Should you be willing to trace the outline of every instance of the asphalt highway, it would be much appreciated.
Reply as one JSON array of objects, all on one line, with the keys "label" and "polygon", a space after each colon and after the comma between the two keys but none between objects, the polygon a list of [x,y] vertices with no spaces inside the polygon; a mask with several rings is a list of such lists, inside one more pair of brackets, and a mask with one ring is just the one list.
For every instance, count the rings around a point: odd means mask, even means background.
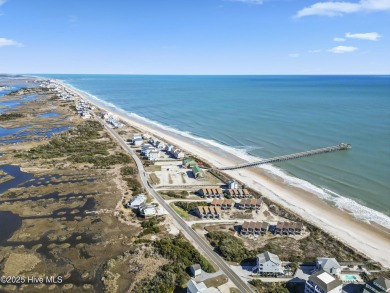
[{"label": "asphalt highway", "polygon": [[190,240],[198,246],[202,250],[204,255],[223,271],[228,278],[235,284],[242,293],[253,292],[247,283],[242,280],[225,262],[217,253],[213,251],[213,248],[200,237],[165,201],[152,187],[148,181],[144,167],[140,159],[121,137],[100,118],[95,116],[105,127],[108,131],[132,157],[136,163],[139,173],[141,181],[144,187],[172,217],[181,227],[183,231],[185,231]]}]

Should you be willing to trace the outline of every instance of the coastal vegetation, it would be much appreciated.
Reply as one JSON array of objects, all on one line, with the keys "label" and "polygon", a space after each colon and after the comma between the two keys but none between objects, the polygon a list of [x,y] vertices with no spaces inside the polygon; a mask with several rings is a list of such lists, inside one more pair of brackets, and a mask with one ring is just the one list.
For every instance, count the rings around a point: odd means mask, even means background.
[{"label": "coastal vegetation", "polygon": [[189,212],[195,209],[196,207],[201,206],[208,206],[208,203],[203,201],[192,202],[185,201],[177,202],[173,203],[178,207],[187,212]]},{"label": "coastal vegetation", "polygon": [[210,231],[206,236],[210,243],[215,249],[225,260],[239,262],[253,262],[257,254],[268,251],[277,255],[284,261],[297,262],[308,262],[315,261],[316,257],[320,256],[329,257],[334,257],[339,261],[363,261],[368,260],[349,247],[344,245],[324,232],[316,228],[311,231],[310,235],[302,239],[297,240],[291,237],[285,237],[265,238],[264,240],[260,238],[256,241],[262,241],[262,246],[256,249],[250,249],[245,245],[244,240],[236,237],[231,233],[223,231]]},{"label": "coastal vegetation", "polygon": [[262,282],[261,280],[256,279],[249,281],[249,283],[256,288],[257,292],[268,293],[288,293],[289,291],[287,288],[287,284],[282,282]]},{"label": "coastal vegetation", "polygon": [[180,234],[174,237],[169,237],[153,242],[152,245],[156,253],[170,261],[169,263],[161,267],[153,278],[147,278],[143,280],[136,285],[135,292],[161,292],[159,293],[168,292],[172,292],[177,287],[181,287],[189,280],[188,270],[189,266],[195,263],[199,263],[203,270],[210,273],[215,272],[215,270],[211,264],[186,240],[182,234]]},{"label": "coastal vegetation", "polygon": [[20,113],[3,113],[5,114],[0,114],[0,121],[6,121],[13,120],[15,119],[24,117],[24,115]]},{"label": "coastal vegetation", "polygon": [[215,249],[217,253],[221,255],[225,260],[237,262],[248,261],[254,260],[257,253],[246,248],[243,241],[226,232],[220,231],[212,231],[214,232],[209,232],[206,236],[210,243]]},{"label": "coastal vegetation", "polygon": [[111,144],[102,140],[101,132],[103,129],[102,125],[96,121],[87,121],[76,127],[58,135],[50,140],[47,144],[41,145],[21,154],[17,154],[16,157],[21,157],[32,160],[41,159],[46,159],[63,158],[73,163],[88,163],[97,168],[109,168],[114,165],[118,164],[129,163],[131,162],[130,158],[127,154],[121,153],[110,154],[109,151]]}]

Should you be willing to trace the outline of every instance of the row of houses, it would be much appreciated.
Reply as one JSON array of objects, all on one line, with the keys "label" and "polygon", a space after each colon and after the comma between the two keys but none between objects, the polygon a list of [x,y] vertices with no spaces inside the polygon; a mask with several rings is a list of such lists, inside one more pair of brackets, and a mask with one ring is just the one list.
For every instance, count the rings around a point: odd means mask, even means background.
[{"label": "row of houses", "polygon": [[237,198],[250,197],[251,195],[248,190],[248,189],[243,188],[245,189],[229,189],[225,192],[229,195],[234,198]]},{"label": "row of houses", "polygon": [[223,197],[223,192],[222,188],[204,187],[206,188],[201,188],[198,192],[198,194],[204,197],[209,198],[218,198]]},{"label": "row of houses", "polygon": [[244,222],[242,225],[241,230],[241,234],[244,235],[264,235],[268,230],[270,226],[271,225],[267,222]]},{"label": "row of houses", "polygon": [[243,199],[238,203],[238,207],[241,209],[255,209],[259,210],[262,207],[263,201],[261,198],[246,198],[248,199]]},{"label": "row of houses", "polygon": [[[246,221],[242,224],[240,234],[243,235],[264,235],[268,231],[273,232],[276,236],[277,234],[284,235],[298,235],[302,233],[303,229],[303,224],[294,222],[279,222],[275,225],[270,224],[267,222],[246,222]],[[284,226],[286,230],[283,230]],[[281,231],[280,227],[282,227]]]},{"label": "row of houses", "polygon": [[78,114],[84,119],[90,119],[92,116],[90,112],[90,110],[94,110],[94,106],[91,105],[86,101],[82,99],[77,103],[76,103],[75,107]]},{"label": "row of houses", "polygon": [[290,235],[301,234],[304,228],[302,223],[294,222],[289,222],[285,221],[287,222],[277,222],[277,224],[274,230],[274,234],[277,235],[277,234],[284,235]]},{"label": "row of houses", "polygon": [[222,212],[221,207],[217,206],[198,206],[195,210],[196,215],[200,217],[201,218],[220,218],[222,214]]},{"label": "row of houses", "polygon": [[[224,195],[224,191],[222,188],[208,187],[203,187],[205,188],[201,188],[198,192],[199,195],[208,198],[218,198],[223,196]],[[242,198],[251,197],[251,195],[247,189],[227,189],[226,191],[225,189],[226,194],[227,194],[234,198]]]},{"label": "row of houses", "polygon": [[231,209],[233,205],[234,207],[235,202],[231,199],[215,199],[217,198],[213,199],[211,203],[210,202],[210,206],[218,206],[225,210],[226,209]]}]

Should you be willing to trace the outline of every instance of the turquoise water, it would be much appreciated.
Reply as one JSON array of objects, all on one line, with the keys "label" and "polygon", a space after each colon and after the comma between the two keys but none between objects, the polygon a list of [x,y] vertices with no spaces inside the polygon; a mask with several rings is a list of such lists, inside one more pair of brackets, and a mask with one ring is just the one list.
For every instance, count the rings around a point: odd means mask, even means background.
[{"label": "turquoise water", "polygon": [[85,91],[107,103],[112,107],[117,106],[133,116],[137,115],[173,128],[194,139],[205,138],[211,142],[231,147],[229,151],[249,160],[270,157],[334,145],[344,142],[353,144],[352,150],[299,159],[266,167],[269,171],[283,175],[287,183],[297,185],[316,192],[318,196],[331,201],[340,208],[347,208],[359,218],[378,222],[390,228],[390,76],[146,76],[124,75],[51,75],[50,77],[60,79],[73,86]]},{"label": "turquoise water", "polygon": [[343,274],[342,279],[348,281],[353,281],[358,279],[354,276],[352,275],[351,275],[344,275]]}]

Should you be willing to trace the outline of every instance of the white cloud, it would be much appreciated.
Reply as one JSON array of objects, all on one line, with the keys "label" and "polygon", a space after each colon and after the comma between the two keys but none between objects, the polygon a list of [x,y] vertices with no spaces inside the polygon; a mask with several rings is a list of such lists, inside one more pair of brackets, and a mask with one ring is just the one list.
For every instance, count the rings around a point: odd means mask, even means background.
[{"label": "white cloud", "polygon": [[354,51],[358,50],[358,48],[350,46],[338,46],[333,48],[332,48],[328,50],[329,52],[337,54],[348,53],[354,52]]},{"label": "white cloud", "polygon": [[350,13],[363,12],[389,11],[390,11],[390,0],[361,0],[358,2],[319,2],[312,5],[304,8],[297,12],[295,17],[299,18],[301,17],[313,15],[332,16],[339,16]]},{"label": "white cloud", "polygon": [[259,5],[263,4],[264,0],[229,0],[227,1],[235,2],[239,2],[247,4],[252,4]]},{"label": "white cloud", "polygon": [[313,49],[315,50],[310,50],[307,52],[312,53],[321,53],[322,51],[322,49]]},{"label": "white cloud", "polygon": [[20,47],[23,45],[13,40],[8,39],[4,38],[0,38],[0,47],[7,46],[15,46]]},{"label": "white cloud", "polygon": [[381,37],[382,37],[381,35],[375,32],[367,33],[357,33],[353,34],[348,32],[345,35],[346,38],[350,38],[366,40],[376,41],[377,40]]},{"label": "white cloud", "polygon": [[343,42],[347,39],[344,38],[336,37],[333,39],[333,41],[338,42]]},{"label": "white cloud", "polygon": [[298,53],[291,53],[287,55],[292,58],[296,58],[300,56],[300,54]]}]

